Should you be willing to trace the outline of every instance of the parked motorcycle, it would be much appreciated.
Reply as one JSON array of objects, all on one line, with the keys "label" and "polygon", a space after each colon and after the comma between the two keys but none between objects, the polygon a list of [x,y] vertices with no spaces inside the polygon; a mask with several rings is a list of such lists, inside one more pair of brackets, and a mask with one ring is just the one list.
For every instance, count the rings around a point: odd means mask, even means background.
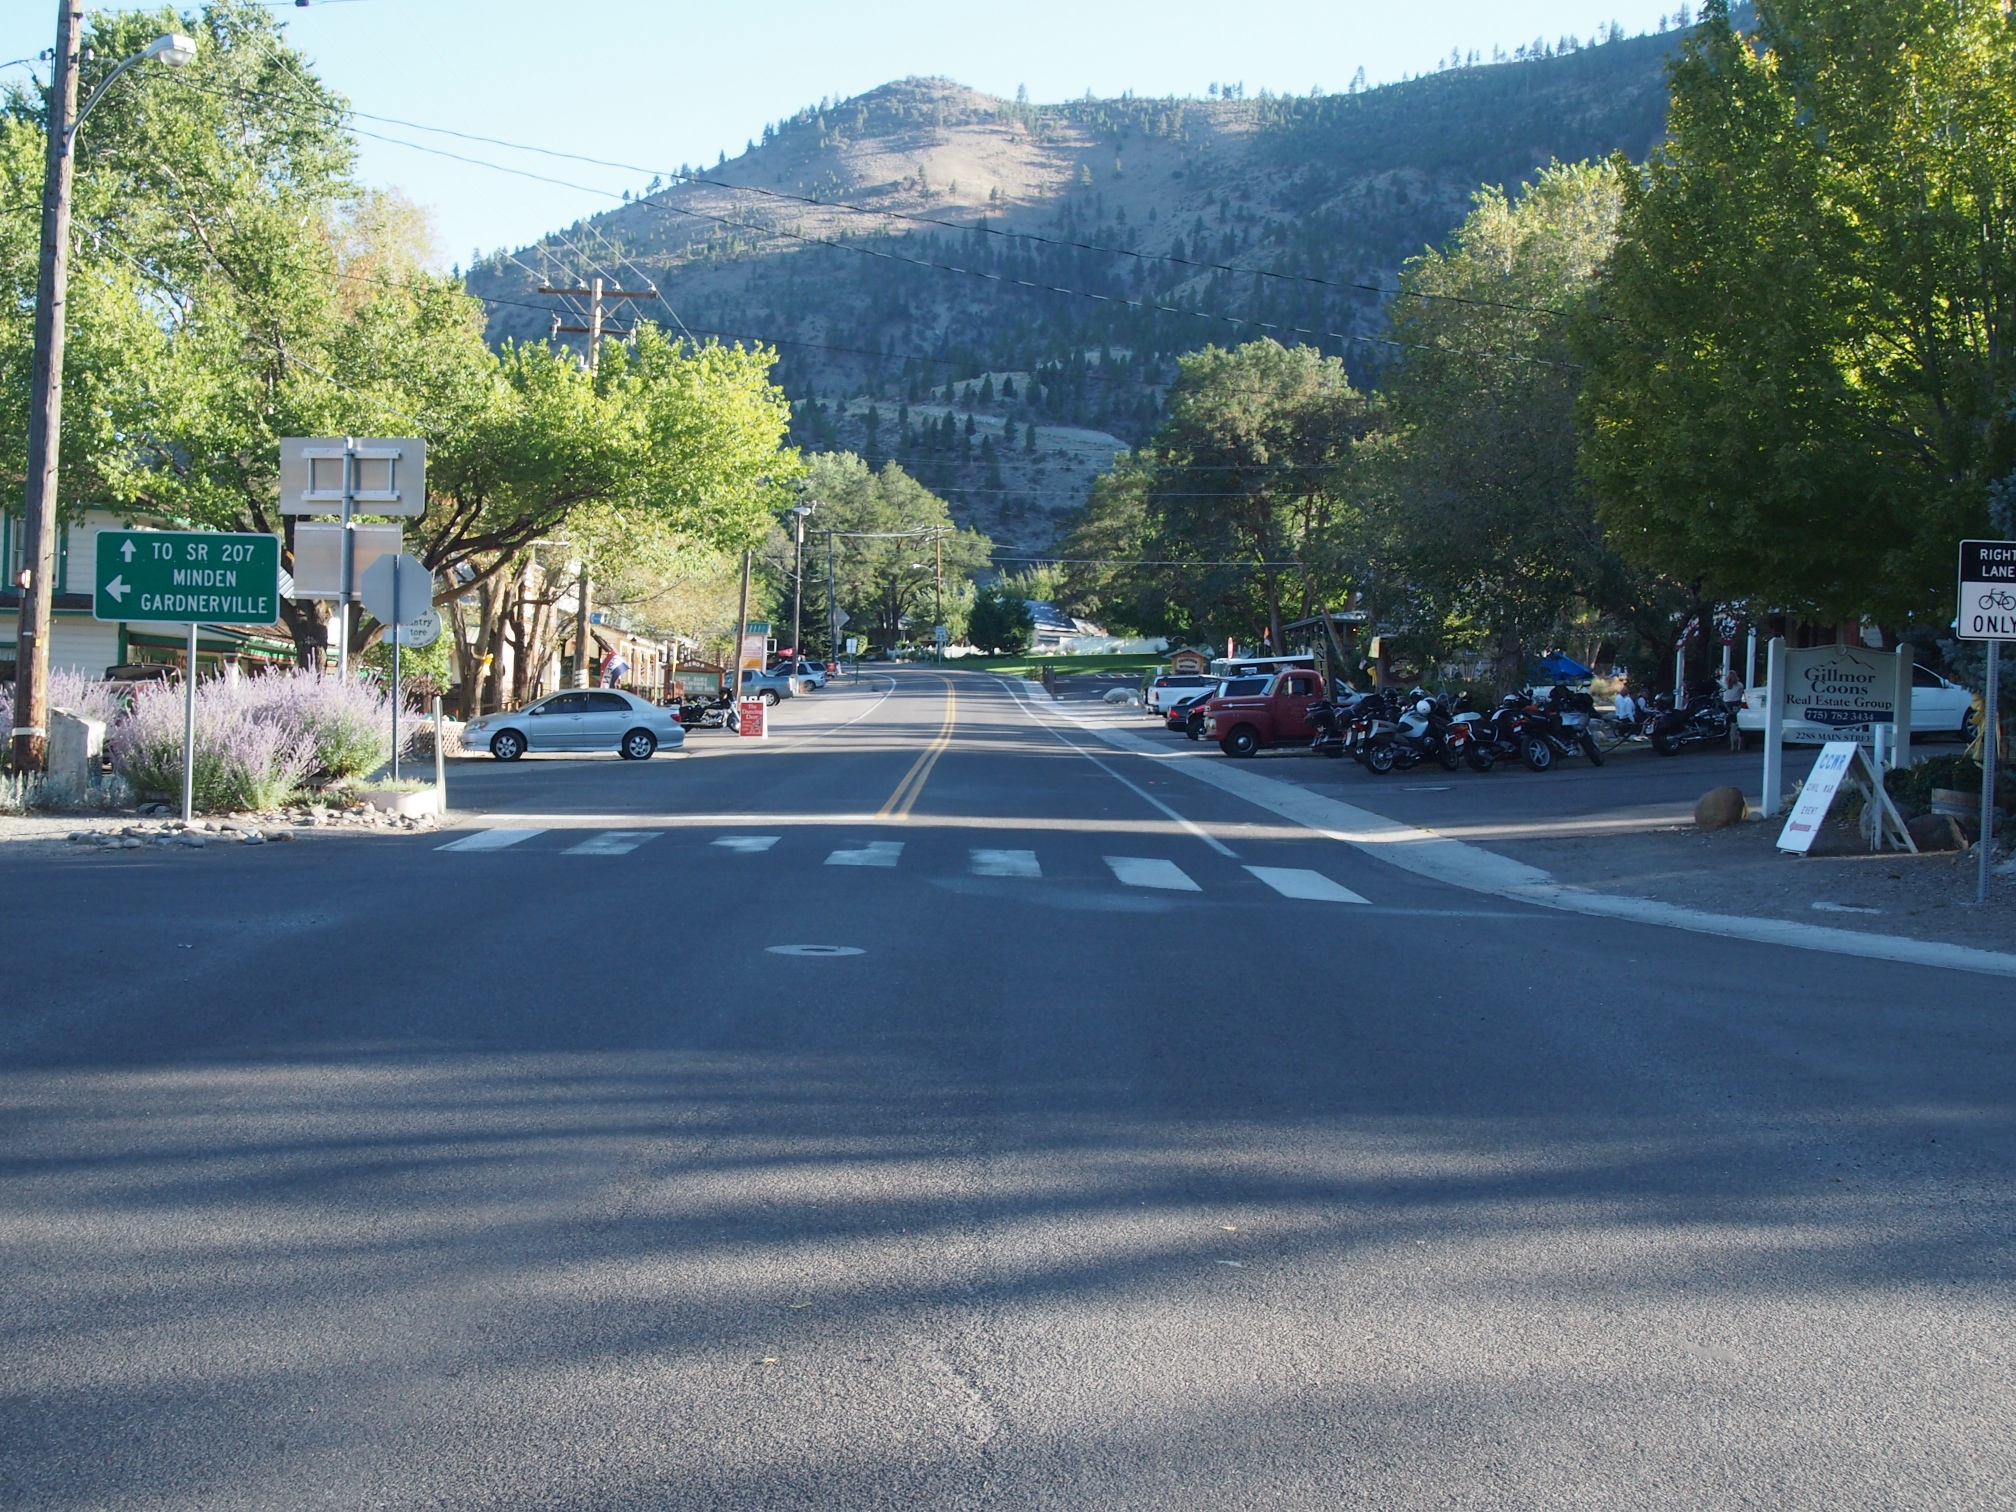
[{"label": "parked motorcycle", "polygon": [[1663,694],[1655,702],[1655,714],[1648,720],[1650,742],[1655,753],[1661,756],[1674,756],[1689,744],[1705,741],[1727,743],[1730,719],[1729,708],[1714,691],[1696,689],[1688,698],[1684,707],[1675,707],[1671,697]]},{"label": "parked motorcycle", "polygon": [[1385,706],[1380,692],[1358,693],[1347,689],[1334,699],[1320,701],[1310,706],[1309,719],[1315,732],[1311,741],[1311,750],[1330,758],[1359,754],[1360,722]]},{"label": "parked motorcycle", "polygon": [[1603,765],[1604,757],[1591,726],[1594,718],[1594,699],[1589,693],[1557,685],[1551,690],[1547,700],[1532,707],[1527,728],[1528,739],[1544,742],[1549,752],[1536,767],[1532,755],[1525,752],[1528,765],[1539,771],[1551,767],[1554,757],[1583,754],[1593,767]]},{"label": "parked motorcycle", "polygon": [[1453,725],[1447,711],[1423,693],[1390,722],[1390,728],[1370,737],[1363,757],[1368,770],[1381,775],[1397,770],[1406,770],[1433,758],[1447,770],[1454,771],[1463,764],[1467,730],[1452,742],[1448,735]]}]

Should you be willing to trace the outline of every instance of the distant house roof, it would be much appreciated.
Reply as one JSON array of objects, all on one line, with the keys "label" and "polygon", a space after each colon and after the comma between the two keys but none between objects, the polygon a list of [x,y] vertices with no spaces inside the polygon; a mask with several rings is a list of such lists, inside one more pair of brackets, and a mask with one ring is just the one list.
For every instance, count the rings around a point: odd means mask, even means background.
[{"label": "distant house roof", "polygon": [[1105,636],[1106,630],[1091,622],[1066,615],[1052,602],[1031,600],[1025,602],[1031,613],[1033,632],[1039,636],[1063,637],[1086,636]]}]

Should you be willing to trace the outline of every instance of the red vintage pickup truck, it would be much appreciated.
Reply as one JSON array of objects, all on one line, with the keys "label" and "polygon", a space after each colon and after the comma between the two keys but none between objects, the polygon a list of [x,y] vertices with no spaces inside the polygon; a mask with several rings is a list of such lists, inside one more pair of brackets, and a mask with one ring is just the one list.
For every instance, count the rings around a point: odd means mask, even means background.
[{"label": "red vintage pickup truck", "polygon": [[1316,672],[1304,669],[1292,669],[1276,674],[1263,691],[1253,695],[1212,698],[1204,711],[1204,734],[1217,741],[1225,754],[1238,757],[1252,756],[1266,747],[1288,744],[1308,745],[1316,732],[1308,717],[1308,709],[1322,698],[1321,681]]}]

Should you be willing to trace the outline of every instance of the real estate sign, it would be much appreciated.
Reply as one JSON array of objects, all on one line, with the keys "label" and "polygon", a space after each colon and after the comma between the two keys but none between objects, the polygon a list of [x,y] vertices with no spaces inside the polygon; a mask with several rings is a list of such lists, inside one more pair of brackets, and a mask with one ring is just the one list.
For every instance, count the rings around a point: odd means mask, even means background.
[{"label": "real estate sign", "polygon": [[1898,658],[1893,654],[1839,644],[1785,652],[1784,720],[1841,729],[1853,729],[1896,722],[1899,674]]},{"label": "real estate sign", "polygon": [[280,539],[275,535],[105,529],[97,535],[94,586],[94,616],[97,620],[142,623],[273,625],[279,618]]}]

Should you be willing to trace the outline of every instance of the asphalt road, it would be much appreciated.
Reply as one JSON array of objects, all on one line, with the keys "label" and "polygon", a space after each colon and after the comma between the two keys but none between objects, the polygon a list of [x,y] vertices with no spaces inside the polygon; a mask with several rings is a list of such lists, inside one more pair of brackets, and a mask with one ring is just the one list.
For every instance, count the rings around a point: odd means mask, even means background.
[{"label": "asphalt road", "polygon": [[911,670],[788,704],[766,744],[696,735],[683,758],[457,763],[450,834],[308,837],[293,846],[74,854],[8,864],[0,1025],[0,1506],[11,1508],[683,1508],[1990,1507],[2016,1502],[2012,1173],[2016,984],[1535,912],[1430,884],[1032,714],[991,679]]}]

